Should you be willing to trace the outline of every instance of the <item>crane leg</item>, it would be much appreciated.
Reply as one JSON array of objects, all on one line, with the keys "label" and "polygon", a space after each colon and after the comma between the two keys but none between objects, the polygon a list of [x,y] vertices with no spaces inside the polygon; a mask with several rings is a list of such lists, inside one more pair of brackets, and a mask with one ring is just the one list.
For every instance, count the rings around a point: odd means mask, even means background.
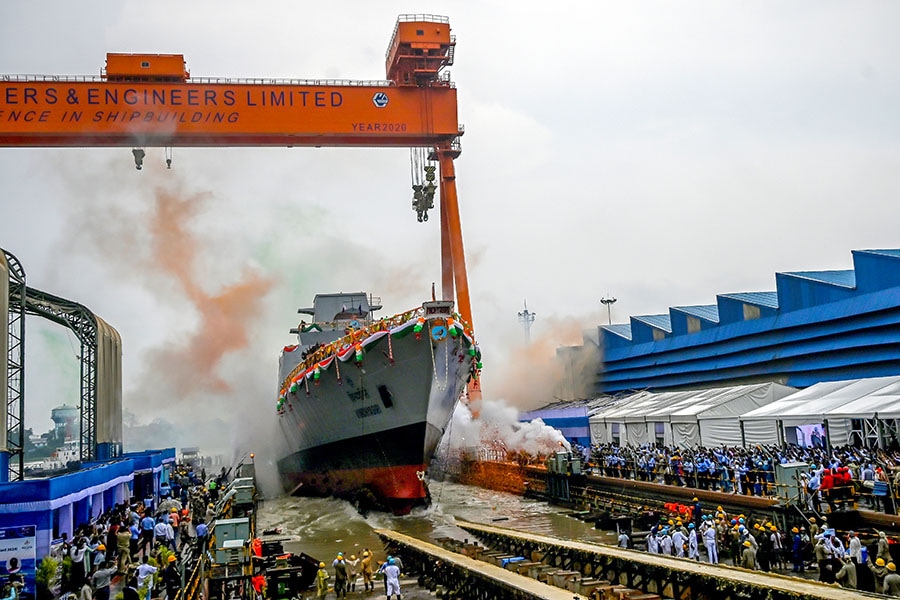
[{"label": "crane leg", "polygon": [[[455,169],[453,161],[457,154],[448,148],[438,148],[437,154],[440,163],[441,181],[442,251],[442,293],[445,298],[453,295],[453,287],[455,283],[457,310],[465,323],[474,329],[471,307],[457,193],[455,182]],[[479,418],[482,395],[479,379],[471,378],[467,390],[469,407],[474,418]],[[447,267],[448,261],[451,266]]]},{"label": "crane leg", "polygon": [[441,272],[442,276],[441,284],[442,299],[447,300],[453,300],[455,295],[454,280],[454,266],[447,212],[446,192],[443,177],[440,182],[440,191],[441,239],[441,261],[442,268]]}]

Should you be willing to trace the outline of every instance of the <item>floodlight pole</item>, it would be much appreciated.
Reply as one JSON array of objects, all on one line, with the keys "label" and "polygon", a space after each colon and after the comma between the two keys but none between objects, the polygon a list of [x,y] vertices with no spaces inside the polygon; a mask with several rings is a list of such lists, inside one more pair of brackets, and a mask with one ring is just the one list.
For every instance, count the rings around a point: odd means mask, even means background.
[{"label": "floodlight pole", "polygon": [[608,324],[611,325],[611,305],[618,300],[614,297],[604,297],[600,299],[601,303],[606,306],[608,314]]},{"label": "floodlight pole", "polygon": [[524,301],[524,310],[518,313],[519,320],[523,322],[525,331],[526,341],[530,341],[530,331],[531,325],[535,318],[535,313],[531,312],[527,309],[527,301]]}]

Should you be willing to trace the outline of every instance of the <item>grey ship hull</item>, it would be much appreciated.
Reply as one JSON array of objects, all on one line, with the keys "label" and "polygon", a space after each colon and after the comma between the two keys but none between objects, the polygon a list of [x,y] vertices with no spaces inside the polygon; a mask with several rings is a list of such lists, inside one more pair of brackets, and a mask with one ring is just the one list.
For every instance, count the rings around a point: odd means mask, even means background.
[{"label": "grey ship hull", "polygon": [[352,499],[371,493],[377,502],[397,514],[404,514],[426,498],[425,472],[467,382],[474,359],[468,354],[471,340],[464,335],[433,339],[427,326],[419,337],[413,332],[413,323],[409,322],[385,335],[367,345],[361,361],[357,363],[352,350],[341,360],[337,357],[317,376],[305,376],[285,398],[279,423],[290,450],[277,464],[286,489],[293,494],[330,495]]}]

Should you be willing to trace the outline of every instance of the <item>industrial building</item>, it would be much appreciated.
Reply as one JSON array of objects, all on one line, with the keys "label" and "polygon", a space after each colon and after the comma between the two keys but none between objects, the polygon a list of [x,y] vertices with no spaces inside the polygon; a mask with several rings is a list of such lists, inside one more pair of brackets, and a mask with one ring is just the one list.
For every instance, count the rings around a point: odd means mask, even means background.
[{"label": "industrial building", "polygon": [[[7,320],[7,333],[0,338],[0,381],[4,382],[7,390],[6,402],[0,402],[0,539],[7,541],[5,557],[13,551],[20,562],[27,589],[33,589],[37,561],[48,554],[52,542],[64,534],[70,538],[77,527],[88,524],[115,505],[135,499],[157,504],[175,461],[175,448],[129,453],[122,453],[122,409],[121,338],[114,328],[81,304],[26,286],[25,272],[17,257],[0,248],[0,312]],[[75,450],[59,465],[48,465],[39,477],[26,473],[24,460],[25,370],[25,315],[42,317],[71,330],[80,342],[81,384],[80,407],[63,405],[52,409],[54,439],[63,440]]]},{"label": "industrial building", "polygon": [[599,344],[600,364],[596,367],[592,395],[625,393],[640,390],[656,391],[741,385],[771,381],[800,389],[821,382],[900,374],[900,249],[854,250],[852,270],[777,272],[775,290],[717,294],[715,304],[670,307],[667,313],[631,316],[628,323],[597,326],[597,342],[585,340],[586,346],[561,349],[559,354],[597,352]]},{"label": "industrial building", "polygon": [[[797,391],[828,382],[843,382],[837,387],[852,390],[869,387],[884,389],[900,371],[900,249],[854,250],[852,270],[776,272],[776,290],[718,294],[715,304],[670,307],[668,313],[632,316],[626,324],[599,325],[595,342],[586,334],[584,346],[560,348],[557,353],[568,380],[589,379],[588,387],[580,394],[522,415],[523,420],[540,417],[546,424],[560,428],[569,439],[583,444],[588,431],[593,441],[628,443],[723,443],[724,437],[738,442],[744,437],[738,427],[749,430],[753,442],[796,441],[798,419],[784,417],[778,408],[795,396],[805,402],[802,423],[829,429],[836,443],[888,444],[897,437],[897,414],[880,416],[872,407],[858,419],[842,413],[842,420],[822,414],[835,407],[814,401],[822,387],[797,395]],[[696,412],[706,398],[730,401],[709,413]],[[735,397],[746,398],[749,389],[759,397],[756,404],[735,404]],[[765,433],[752,434],[757,427],[767,427]],[[741,416],[754,408],[760,411],[745,418]],[[689,435],[684,429],[695,420]],[[674,409],[681,404],[684,416]],[[761,407],[771,403],[770,412]]]}]

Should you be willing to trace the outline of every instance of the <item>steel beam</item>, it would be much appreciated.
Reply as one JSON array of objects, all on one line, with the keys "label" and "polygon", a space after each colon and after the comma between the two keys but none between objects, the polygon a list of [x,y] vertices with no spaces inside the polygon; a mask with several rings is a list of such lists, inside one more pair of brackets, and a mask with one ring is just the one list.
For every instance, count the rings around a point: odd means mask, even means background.
[{"label": "steel beam", "polygon": [[25,434],[24,404],[25,394],[24,376],[25,370],[25,304],[22,299],[26,296],[26,278],[24,270],[18,259],[9,252],[2,250],[8,270],[7,347],[5,360],[7,361],[6,378],[6,422],[0,425],[5,427],[6,449],[0,443],[0,451],[7,450],[9,459],[8,470],[8,481],[20,481],[24,479],[24,456]]},{"label": "steel beam", "polygon": [[82,305],[30,287],[25,297],[24,306],[26,314],[40,316],[70,329],[76,336],[81,344],[80,361],[80,458],[83,462],[96,458],[96,436],[97,354],[98,334],[96,318],[92,312]]}]

